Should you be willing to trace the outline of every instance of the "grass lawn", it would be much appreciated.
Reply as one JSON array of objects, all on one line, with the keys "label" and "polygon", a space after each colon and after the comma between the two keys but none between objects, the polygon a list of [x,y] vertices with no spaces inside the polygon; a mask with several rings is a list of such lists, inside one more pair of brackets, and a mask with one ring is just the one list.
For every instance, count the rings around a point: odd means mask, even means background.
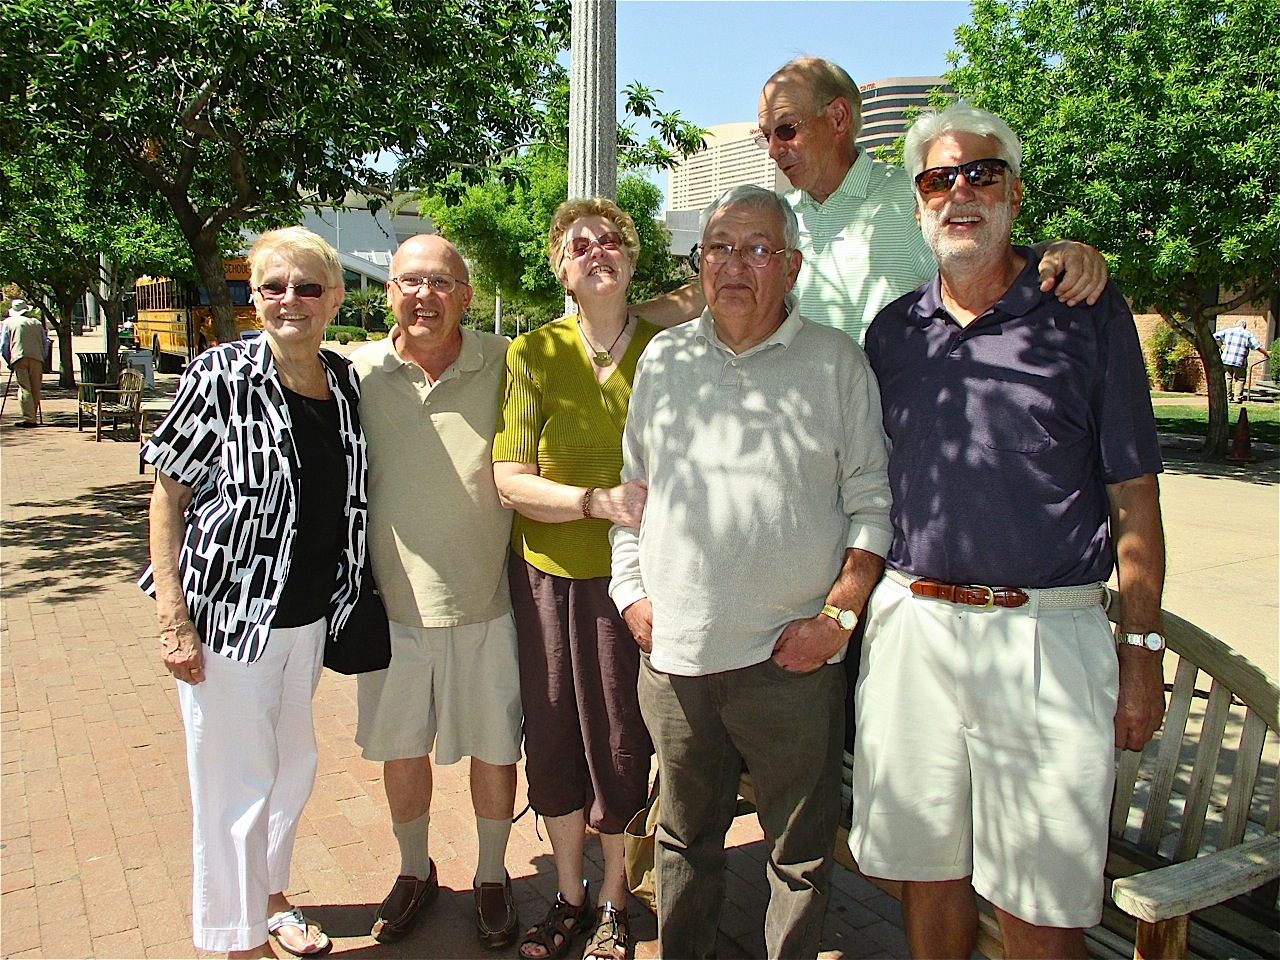
[{"label": "grass lawn", "polygon": [[[1155,405],[1154,410],[1158,431],[1186,436],[1204,437],[1207,429],[1208,409],[1207,398],[1198,403],[1183,405]],[[1243,406],[1248,410],[1251,441],[1280,444],[1280,405],[1247,403]],[[1229,428],[1233,432],[1239,416],[1240,405],[1231,404],[1229,408]]]}]

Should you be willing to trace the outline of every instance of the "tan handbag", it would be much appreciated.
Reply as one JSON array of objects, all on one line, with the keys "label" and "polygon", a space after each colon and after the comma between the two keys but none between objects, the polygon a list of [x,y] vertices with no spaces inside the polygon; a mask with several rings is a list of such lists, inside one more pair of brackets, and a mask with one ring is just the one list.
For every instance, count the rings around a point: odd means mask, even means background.
[{"label": "tan handbag", "polygon": [[655,778],[645,807],[636,813],[627,825],[624,832],[624,854],[626,874],[629,888],[633,895],[656,914],[655,836],[659,813],[659,780]]}]

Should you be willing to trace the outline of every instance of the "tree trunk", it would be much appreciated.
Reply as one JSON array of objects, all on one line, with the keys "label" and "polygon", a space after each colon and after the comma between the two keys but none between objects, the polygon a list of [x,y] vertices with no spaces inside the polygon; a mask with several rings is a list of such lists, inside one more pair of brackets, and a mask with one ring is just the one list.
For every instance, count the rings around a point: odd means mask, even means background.
[{"label": "tree trunk", "polygon": [[[235,314],[226,280],[222,258],[217,242],[217,235],[202,233],[188,238],[192,249],[194,262],[202,282],[207,292],[214,323],[215,337],[220,344],[236,340]],[[196,344],[192,343],[192,350],[196,350]]]},{"label": "tree trunk", "polygon": [[61,289],[53,291],[58,309],[58,318],[57,327],[59,338],[59,356],[60,360],[59,387],[75,390],[76,384],[73,363],[74,351],[72,325],[75,307],[78,300],[82,300],[86,287],[79,290]]},{"label": "tree trunk", "polygon": [[1225,368],[1222,362],[1220,349],[1211,329],[1212,318],[1205,316],[1201,310],[1190,316],[1190,324],[1195,335],[1193,342],[1198,352],[1205,370],[1205,380],[1208,393],[1208,427],[1205,445],[1202,449],[1202,458],[1208,461],[1224,461],[1228,449],[1229,431],[1229,415]]},{"label": "tree trunk", "polygon": [[105,346],[108,362],[108,381],[114,383],[118,382],[119,374],[119,333],[121,313],[118,264],[105,260],[105,276],[100,283],[98,292],[102,293],[105,286],[106,299],[101,304],[105,318]]}]

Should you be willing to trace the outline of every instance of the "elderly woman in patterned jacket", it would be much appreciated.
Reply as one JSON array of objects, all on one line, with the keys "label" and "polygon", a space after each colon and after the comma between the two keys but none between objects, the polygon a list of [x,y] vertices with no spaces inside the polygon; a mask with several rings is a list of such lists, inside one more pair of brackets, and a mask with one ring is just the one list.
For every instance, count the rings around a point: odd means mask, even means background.
[{"label": "elderly woman in patterned jacket", "polygon": [[186,735],[193,822],[193,937],[196,948],[235,957],[275,957],[269,936],[292,955],[311,956],[330,950],[329,937],[285,899],[292,849],[301,812],[312,790],[318,761],[311,710],[327,635],[340,629],[357,599],[364,562],[366,517],[366,450],[357,414],[358,381],[345,359],[319,346],[344,296],[337,254],[324,240],[298,226],[265,232],[250,250],[251,288],[264,336],[214,347],[194,360],[182,377],[174,407],[142,451],[158,472],[150,510],[150,565],[139,584],[156,599],[162,661],[176,679]]}]

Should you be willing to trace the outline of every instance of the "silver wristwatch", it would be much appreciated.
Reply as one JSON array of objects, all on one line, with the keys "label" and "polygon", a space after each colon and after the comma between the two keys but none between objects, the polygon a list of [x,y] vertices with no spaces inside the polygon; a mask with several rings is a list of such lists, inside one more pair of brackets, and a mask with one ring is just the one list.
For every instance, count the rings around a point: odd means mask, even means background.
[{"label": "silver wristwatch", "polygon": [[1158,632],[1139,633],[1117,632],[1116,639],[1118,644],[1141,647],[1153,652],[1159,652],[1166,648],[1165,638]]}]

